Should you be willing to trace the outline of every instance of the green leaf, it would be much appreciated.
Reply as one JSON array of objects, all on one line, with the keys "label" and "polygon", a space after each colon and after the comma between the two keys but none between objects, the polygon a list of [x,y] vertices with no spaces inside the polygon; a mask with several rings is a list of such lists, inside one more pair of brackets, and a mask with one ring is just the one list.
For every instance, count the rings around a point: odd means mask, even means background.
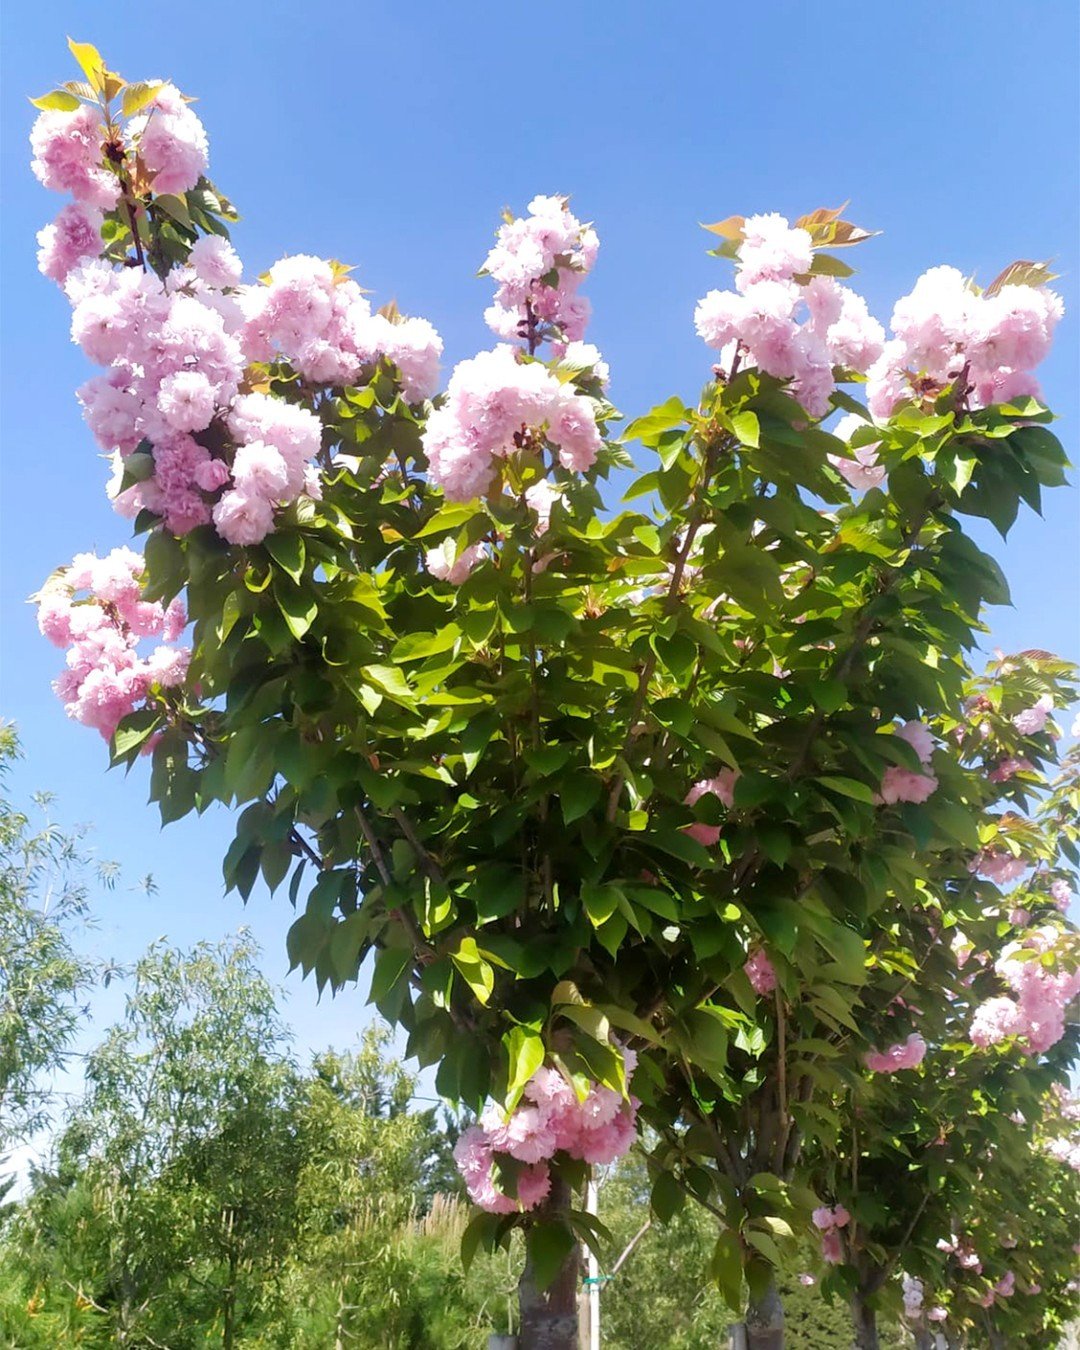
[{"label": "green leaf", "polygon": [[628,425],[621,438],[624,442],[636,440],[647,446],[656,446],[662,434],[673,427],[685,425],[693,418],[693,412],[678,397],[673,396],[664,403],[655,407],[647,414]]},{"label": "green leaf", "polygon": [[594,927],[599,927],[606,923],[619,908],[621,893],[618,887],[611,885],[595,885],[588,883],[581,883],[581,897],[586,913]]},{"label": "green leaf", "polygon": [[100,93],[104,90],[105,68],[103,60],[99,52],[92,44],[76,42],[68,38],[69,49],[83,71],[87,79],[95,92]]},{"label": "green leaf", "polygon": [[651,1209],[661,1223],[666,1224],[680,1211],[685,1202],[685,1195],[672,1174],[666,1171],[660,1173],[653,1185],[650,1198]]},{"label": "green leaf", "polygon": [[38,109],[70,112],[75,111],[81,106],[79,98],[61,89],[56,89],[43,96],[28,98],[32,105]]},{"label": "green leaf", "polygon": [[509,1066],[507,1095],[505,1101],[506,1109],[511,1112],[520,1100],[525,1086],[544,1062],[545,1050],[543,1040],[537,1032],[528,1027],[518,1025],[501,1039],[507,1052]]},{"label": "green leaf", "polygon": [[588,813],[600,799],[602,792],[602,784],[595,775],[584,770],[573,770],[574,776],[561,783],[558,792],[559,801],[564,823],[569,825]]},{"label": "green leaf", "polygon": [[869,786],[857,780],[841,776],[823,776],[816,779],[818,783],[830,790],[837,792],[849,798],[872,805],[875,801],[875,794]]},{"label": "green leaf", "polygon": [[494,971],[489,962],[483,958],[478,949],[476,939],[467,935],[462,939],[457,951],[451,954],[451,958],[458,971],[480,1003],[486,1005],[490,998],[494,988]]},{"label": "green leaf", "polygon": [[546,1289],[556,1278],[576,1246],[574,1235],[566,1225],[552,1220],[544,1220],[531,1225],[526,1235],[526,1246],[528,1266],[536,1286],[540,1291]]},{"label": "green leaf", "polygon": [[124,718],[113,737],[113,755],[115,760],[123,759],[144,745],[162,724],[161,714],[155,709],[145,708],[131,714]]},{"label": "green leaf", "polygon": [[267,536],[264,542],[264,546],[271,557],[296,583],[300,582],[303,574],[306,556],[304,540],[300,533],[279,531]]},{"label": "green leaf", "polygon": [[497,1232],[500,1224],[500,1215],[481,1212],[474,1215],[466,1227],[461,1237],[460,1254],[463,1267],[467,1274],[479,1250],[492,1251],[495,1245]]},{"label": "green leaf", "polygon": [[760,444],[760,427],[758,417],[754,412],[746,410],[735,414],[731,417],[732,429],[742,445],[752,448],[758,448]]},{"label": "green leaf", "polygon": [[392,992],[405,976],[412,964],[412,952],[404,948],[385,948],[376,955],[368,1002],[378,1004]]},{"label": "green leaf", "polygon": [[318,606],[314,595],[279,574],[275,579],[273,589],[276,602],[289,631],[296,640],[302,639],[311,627],[318,613]]},{"label": "green leaf", "polygon": [[123,92],[122,103],[122,112],[124,117],[132,117],[142,111],[153,101],[161,86],[156,82],[145,82],[139,81],[126,86]]},{"label": "green leaf", "polygon": [[719,1236],[710,1263],[709,1272],[728,1306],[737,1314],[742,1313],[742,1250],[736,1233],[726,1229]]}]

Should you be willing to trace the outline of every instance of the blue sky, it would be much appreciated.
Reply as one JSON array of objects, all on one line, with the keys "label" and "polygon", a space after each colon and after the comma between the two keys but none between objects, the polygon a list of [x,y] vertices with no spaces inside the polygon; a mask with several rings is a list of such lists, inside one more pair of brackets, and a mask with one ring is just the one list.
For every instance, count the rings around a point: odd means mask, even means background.
[{"label": "blue sky", "polygon": [[[94,42],[127,78],[169,77],[194,96],[211,138],[211,174],[244,215],[234,237],[251,277],[286,252],[313,252],[355,263],[360,284],[435,323],[445,338],[447,365],[491,344],[482,320],[489,285],[474,276],[505,204],[521,210],[535,192],[570,192],[577,214],[596,222],[603,248],[588,288],[596,314],[590,333],[613,367],[613,399],[631,416],[677,391],[691,396],[707,376],[710,361],[690,323],[696,298],[729,278],[697,222],[772,209],[789,215],[850,199],[849,217],[884,234],[857,251],[858,284],[881,319],[925,267],[947,261],[987,283],[1012,258],[1055,258],[1068,313],[1042,377],[1070,458],[1078,459],[1078,185],[1075,57],[1080,19],[1074,0],[1044,0],[1025,15],[1003,0],[922,0],[841,8],[773,0],[739,6],[608,1],[563,7],[414,0],[400,5],[235,3],[164,10],[120,0],[101,6],[38,0],[4,6],[2,68],[2,628],[0,715],[18,721],[27,754],[16,784],[55,789],[65,820],[94,822],[101,852],[122,862],[130,880],[152,870],[160,888],[152,900],[126,888],[100,901],[95,949],[128,961],[158,934],[183,944],[252,926],[274,979],[284,976],[287,899],[222,897],[219,861],[231,834],[223,814],[159,829],[142,774],[105,773],[106,750],[94,734],[67,722],[49,687],[62,656],[38,637],[26,596],[75,551],[124,543],[126,528],[102,495],[105,476],[72,392],[92,371],[68,338],[67,302],[35,269],[33,234],[62,204],[30,175],[26,138],[34,112],[23,98],[74,76],[64,35]],[[1080,659],[1080,498],[1075,487],[1052,494],[1044,520],[1024,515],[1007,544],[985,537],[1011,579],[1015,608],[994,614],[992,646],[1049,648]],[[287,1012],[301,1047],[348,1043],[367,1016],[360,991],[317,1006],[313,988],[291,979]]]}]

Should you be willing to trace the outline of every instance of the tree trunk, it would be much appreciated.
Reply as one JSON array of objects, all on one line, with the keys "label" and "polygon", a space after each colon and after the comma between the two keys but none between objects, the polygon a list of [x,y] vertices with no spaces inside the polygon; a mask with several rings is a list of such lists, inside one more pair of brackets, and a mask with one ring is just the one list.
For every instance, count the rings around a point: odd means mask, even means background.
[{"label": "tree trunk", "polygon": [[[761,1298],[750,1302],[748,1306],[743,1327],[743,1343],[747,1350],[784,1350],[784,1322],[783,1305],[775,1285],[771,1285]],[[740,1343],[736,1337],[735,1346]]]},{"label": "tree trunk", "polygon": [[[544,1290],[538,1289],[534,1278],[531,1261],[527,1260],[518,1287],[520,1317],[519,1350],[578,1350],[578,1302],[579,1250],[576,1246],[550,1285]],[[570,1189],[564,1182],[553,1180],[551,1191],[545,1206],[547,1214],[556,1214],[570,1207]]]},{"label": "tree trunk", "polygon": [[935,1350],[935,1346],[936,1338],[934,1332],[930,1330],[926,1325],[913,1328],[913,1332],[915,1343],[915,1350]]},{"label": "tree trunk", "polygon": [[748,1350],[748,1345],[746,1327],[745,1323],[740,1323],[730,1327],[730,1350]]},{"label": "tree trunk", "polygon": [[856,1350],[879,1350],[879,1343],[875,1311],[869,1306],[862,1295],[856,1293],[852,1300],[851,1305],[854,1335],[854,1343]]},{"label": "tree trunk", "polygon": [[235,1342],[236,1283],[238,1266],[238,1259],[235,1250],[230,1249],[228,1259],[229,1278],[223,1299],[223,1323],[222,1344],[223,1350],[234,1350]]}]

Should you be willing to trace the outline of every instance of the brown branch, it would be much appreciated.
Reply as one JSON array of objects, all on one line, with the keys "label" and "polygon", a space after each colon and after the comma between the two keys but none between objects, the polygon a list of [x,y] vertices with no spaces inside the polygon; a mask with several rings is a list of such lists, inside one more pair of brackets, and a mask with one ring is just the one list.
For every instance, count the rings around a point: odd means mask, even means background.
[{"label": "brown branch", "polygon": [[439,866],[433,855],[429,852],[420,839],[408,818],[400,807],[394,806],[391,810],[392,815],[421,865],[432,881],[445,886],[445,879]]}]

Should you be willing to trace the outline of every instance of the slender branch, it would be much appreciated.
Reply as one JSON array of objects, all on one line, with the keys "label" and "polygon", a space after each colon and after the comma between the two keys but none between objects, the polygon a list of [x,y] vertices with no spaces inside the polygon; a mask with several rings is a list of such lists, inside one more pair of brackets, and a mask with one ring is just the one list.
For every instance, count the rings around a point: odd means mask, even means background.
[{"label": "slender branch", "polygon": [[405,813],[399,806],[393,806],[391,813],[417,858],[432,881],[445,886],[445,880],[440,867],[434,857],[423,844]]},{"label": "slender branch", "polygon": [[930,1198],[930,1191],[925,1191],[920,1202],[892,1256],[872,1283],[871,1292],[875,1292],[881,1288],[891,1275],[899,1261]]},{"label": "slender branch", "polygon": [[361,806],[357,805],[354,810],[358,824],[367,843],[377,870],[384,884],[389,887],[392,883],[392,876],[387,865],[381,845],[368,819]]},{"label": "slender branch", "polygon": [[632,1252],[639,1241],[652,1226],[652,1220],[648,1219],[641,1227],[628,1244],[610,1271],[610,1276],[614,1277]]},{"label": "slender branch", "polygon": [[295,826],[290,829],[289,839],[293,846],[295,852],[304,856],[321,870],[326,866],[325,861],[311,845],[301,834]]}]

